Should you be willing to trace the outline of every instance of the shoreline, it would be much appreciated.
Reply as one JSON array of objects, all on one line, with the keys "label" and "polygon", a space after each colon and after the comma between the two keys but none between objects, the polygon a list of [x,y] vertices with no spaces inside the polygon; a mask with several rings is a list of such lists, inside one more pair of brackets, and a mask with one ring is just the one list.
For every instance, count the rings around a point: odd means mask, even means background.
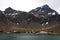
[{"label": "shoreline", "polygon": [[0,34],[29,34],[40,35],[60,35],[60,33],[8,33],[0,32]]}]

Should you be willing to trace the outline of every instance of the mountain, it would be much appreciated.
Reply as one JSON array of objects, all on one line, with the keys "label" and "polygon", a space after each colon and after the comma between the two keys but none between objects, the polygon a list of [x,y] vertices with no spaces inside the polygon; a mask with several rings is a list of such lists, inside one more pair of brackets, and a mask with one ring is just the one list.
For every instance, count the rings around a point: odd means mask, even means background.
[{"label": "mountain", "polygon": [[55,20],[59,20],[57,19],[59,14],[57,14],[59,13],[49,7],[48,5],[45,5],[41,7],[37,7],[36,9],[32,9],[29,13],[33,14],[34,16],[40,19],[42,24],[45,24],[47,22],[51,22],[52,19],[52,21]]},{"label": "mountain", "polygon": [[[14,30],[11,28],[15,28],[16,26],[17,30],[19,28],[27,28],[36,29],[41,28],[39,29],[43,28],[47,28],[45,27],[50,28],[48,27],[54,28],[53,25],[55,25],[59,24],[60,22],[60,17],[59,13],[52,9],[47,5],[42,5],[44,6],[38,7],[36,8],[31,10],[31,11],[28,12],[16,10],[11,8],[11,7],[6,8],[5,11],[0,11],[0,28],[4,28],[2,29],[6,30],[4,29],[9,30],[7,29],[12,30],[10,29]],[[45,30],[49,30],[51,29],[47,29]],[[59,28],[60,27],[58,27],[58,28]],[[57,26],[56,26],[56,27],[57,27]]]}]

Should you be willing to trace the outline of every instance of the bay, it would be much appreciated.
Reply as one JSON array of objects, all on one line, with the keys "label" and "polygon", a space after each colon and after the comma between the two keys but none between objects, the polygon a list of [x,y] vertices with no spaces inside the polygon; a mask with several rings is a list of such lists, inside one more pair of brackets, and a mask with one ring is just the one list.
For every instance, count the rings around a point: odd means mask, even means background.
[{"label": "bay", "polygon": [[45,35],[41,34],[43,35],[39,34],[41,35],[33,34],[0,34],[0,40],[60,40],[60,35]]}]

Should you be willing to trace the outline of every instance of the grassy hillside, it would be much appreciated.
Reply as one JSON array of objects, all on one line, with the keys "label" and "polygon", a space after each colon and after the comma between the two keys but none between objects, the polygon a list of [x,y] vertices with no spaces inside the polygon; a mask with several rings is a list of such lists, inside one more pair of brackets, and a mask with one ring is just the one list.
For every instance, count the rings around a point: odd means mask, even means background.
[{"label": "grassy hillside", "polygon": [[46,28],[44,28],[45,31],[53,33],[57,33],[60,34],[60,22],[58,22],[52,25],[48,25],[49,27],[46,26]]}]

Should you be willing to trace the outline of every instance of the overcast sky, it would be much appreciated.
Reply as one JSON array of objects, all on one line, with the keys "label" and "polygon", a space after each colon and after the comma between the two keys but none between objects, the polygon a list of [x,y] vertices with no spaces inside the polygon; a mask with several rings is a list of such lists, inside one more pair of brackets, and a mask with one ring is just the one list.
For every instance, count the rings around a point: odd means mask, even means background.
[{"label": "overcast sky", "polygon": [[14,9],[18,10],[27,11],[27,12],[31,10],[32,9],[37,8],[35,7],[39,7],[43,5],[47,4],[53,9],[60,13],[60,0],[0,0],[0,10],[4,11],[6,8],[11,7]]}]

